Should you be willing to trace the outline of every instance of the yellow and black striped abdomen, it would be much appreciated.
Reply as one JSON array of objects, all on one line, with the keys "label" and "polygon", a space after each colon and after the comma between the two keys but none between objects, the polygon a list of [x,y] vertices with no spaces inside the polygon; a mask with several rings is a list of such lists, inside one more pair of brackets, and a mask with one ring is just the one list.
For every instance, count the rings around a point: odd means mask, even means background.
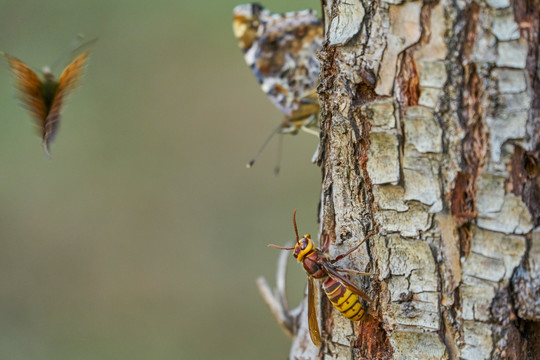
[{"label": "yellow and black striped abdomen", "polygon": [[356,321],[361,320],[365,313],[365,311],[360,301],[359,297],[348,289],[341,283],[329,277],[323,284],[323,287],[329,299],[337,310],[341,312],[343,316],[344,316],[352,321]]}]

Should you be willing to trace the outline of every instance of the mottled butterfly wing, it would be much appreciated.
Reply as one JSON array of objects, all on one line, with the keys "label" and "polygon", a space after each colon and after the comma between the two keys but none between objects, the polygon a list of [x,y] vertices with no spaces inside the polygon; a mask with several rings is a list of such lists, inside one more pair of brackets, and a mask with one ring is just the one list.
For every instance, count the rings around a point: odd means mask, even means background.
[{"label": "mottled butterfly wing", "polygon": [[316,54],[322,44],[322,26],[320,22],[310,10],[301,12],[284,14],[283,16],[272,15],[264,24],[264,34],[259,40],[256,58],[253,68],[260,80],[263,89],[269,96],[273,103],[285,113],[288,118],[292,120],[296,118],[309,116],[313,110],[306,114],[307,107],[316,107],[315,113],[318,113],[318,103],[315,96],[315,101],[306,101],[314,92],[318,80],[319,64]]},{"label": "mottled butterfly wing", "polygon": [[62,106],[65,99],[69,92],[76,88],[82,75],[88,59],[88,50],[75,58],[72,63],[65,68],[58,80],[56,91],[52,99],[49,110],[44,122],[43,131],[43,139],[46,150],[48,151],[51,141],[53,140],[57,130]]},{"label": "mottled butterfly wing", "polygon": [[42,83],[36,73],[18,59],[8,54],[2,53],[8,61],[10,68],[14,75],[15,79],[15,84],[20,93],[20,96],[24,104],[41,127],[44,128],[44,126],[48,111],[42,92]]},{"label": "mottled butterfly wing", "polygon": [[269,96],[271,100],[285,115],[286,119],[282,127],[282,132],[296,131],[304,125],[307,119],[318,114],[319,107],[315,91],[320,67],[316,52],[321,48],[323,39],[323,28],[322,24],[313,11],[308,10],[275,15],[256,3],[237,6],[234,10],[233,29],[246,61],[253,71],[265,93]]}]

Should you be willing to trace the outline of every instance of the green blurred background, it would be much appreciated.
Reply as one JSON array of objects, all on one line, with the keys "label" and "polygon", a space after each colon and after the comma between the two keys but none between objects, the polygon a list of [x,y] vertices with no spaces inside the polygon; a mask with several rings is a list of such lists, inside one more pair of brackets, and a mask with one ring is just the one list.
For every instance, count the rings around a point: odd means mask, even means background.
[{"label": "green blurred background", "polygon": [[[245,169],[245,164],[283,117],[259,88],[233,37],[231,23],[234,0],[152,1],[67,1],[0,1],[0,48],[37,68],[54,63],[79,33],[100,38],[92,50],[90,62],[80,88],[68,98],[50,160],[45,156],[31,116],[20,106],[6,62],[0,64],[0,359],[286,359],[290,342],[277,325],[259,295],[254,280],[263,274],[273,283],[278,251],[265,247],[269,242],[283,244],[294,237],[291,221],[292,210],[297,207],[300,232],[317,233],[316,216],[320,184],[320,170],[310,162],[318,140],[306,133],[285,137],[280,176],[273,176],[278,142],[275,138],[253,169]],[[290,260],[289,300],[295,306],[303,295],[305,279],[304,271]],[[320,1],[269,0],[263,5],[276,12],[320,7]]]}]

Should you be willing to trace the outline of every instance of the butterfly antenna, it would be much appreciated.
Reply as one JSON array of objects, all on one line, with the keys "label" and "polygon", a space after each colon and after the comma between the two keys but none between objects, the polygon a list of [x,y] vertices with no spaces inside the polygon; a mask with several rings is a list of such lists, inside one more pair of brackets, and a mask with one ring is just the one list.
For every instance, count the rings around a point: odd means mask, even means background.
[{"label": "butterfly antenna", "polygon": [[274,169],[274,172],[276,176],[279,175],[280,170],[280,166],[282,154],[283,146],[283,136],[280,136],[279,140],[278,151],[277,161],[276,165]]},{"label": "butterfly antenna", "polygon": [[83,52],[92,46],[97,40],[97,38],[94,38],[83,43],[84,35],[78,34],[74,40],[71,43],[57,59],[54,63],[50,68],[53,72],[57,70],[60,65],[68,59],[72,60],[79,54]]},{"label": "butterfly antenna", "polygon": [[73,45],[70,45],[68,49],[69,50],[64,49],[60,56],[58,56],[54,63],[50,66],[50,72],[56,72],[58,69],[69,55],[71,54]]},{"label": "butterfly antenna", "polygon": [[76,44],[72,45],[71,56],[73,56],[74,57],[88,50],[96,43],[98,39],[97,37],[83,42],[84,38],[83,34],[78,34]]},{"label": "butterfly antenna", "polygon": [[297,227],[296,218],[296,208],[293,213],[293,223],[296,235],[296,241],[298,244],[299,240],[299,235]]},{"label": "butterfly antenna", "polygon": [[260,148],[255,155],[246,165],[247,168],[251,168],[254,164],[256,160],[263,151],[274,135],[279,132],[282,126],[281,127],[281,123],[268,137]]}]

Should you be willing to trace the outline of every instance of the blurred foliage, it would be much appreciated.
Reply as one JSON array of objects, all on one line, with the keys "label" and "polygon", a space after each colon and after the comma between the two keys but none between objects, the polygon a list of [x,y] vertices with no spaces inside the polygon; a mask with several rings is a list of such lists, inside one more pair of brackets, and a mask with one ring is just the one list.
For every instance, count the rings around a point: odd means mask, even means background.
[{"label": "blurred foliage", "polygon": [[[0,358],[9,359],[274,359],[287,357],[289,344],[259,296],[255,284],[256,276],[265,275],[273,283],[278,251],[265,247],[269,242],[281,244],[294,237],[291,214],[297,208],[300,231],[317,234],[316,216],[320,185],[320,170],[309,162],[318,140],[307,134],[285,137],[281,175],[273,175],[278,142],[276,138],[250,171],[244,165],[283,117],[262,92],[244,60],[231,31],[232,8],[239,3],[230,0],[166,1],[116,1],[88,0],[70,1],[0,1],[0,48],[36,68],[56,62],[78,33],[97,38],[82,85],[68,99],[50,159],[45,156],[33,122],[16,98],[12,78],[5,61],[0,68]],[[303,270],[291,261],[289,294],[291,305],[296,305],[303,295],[305,280]],[[321,7],[318,1],[274,0],[263,5],[277,12]]]}]

